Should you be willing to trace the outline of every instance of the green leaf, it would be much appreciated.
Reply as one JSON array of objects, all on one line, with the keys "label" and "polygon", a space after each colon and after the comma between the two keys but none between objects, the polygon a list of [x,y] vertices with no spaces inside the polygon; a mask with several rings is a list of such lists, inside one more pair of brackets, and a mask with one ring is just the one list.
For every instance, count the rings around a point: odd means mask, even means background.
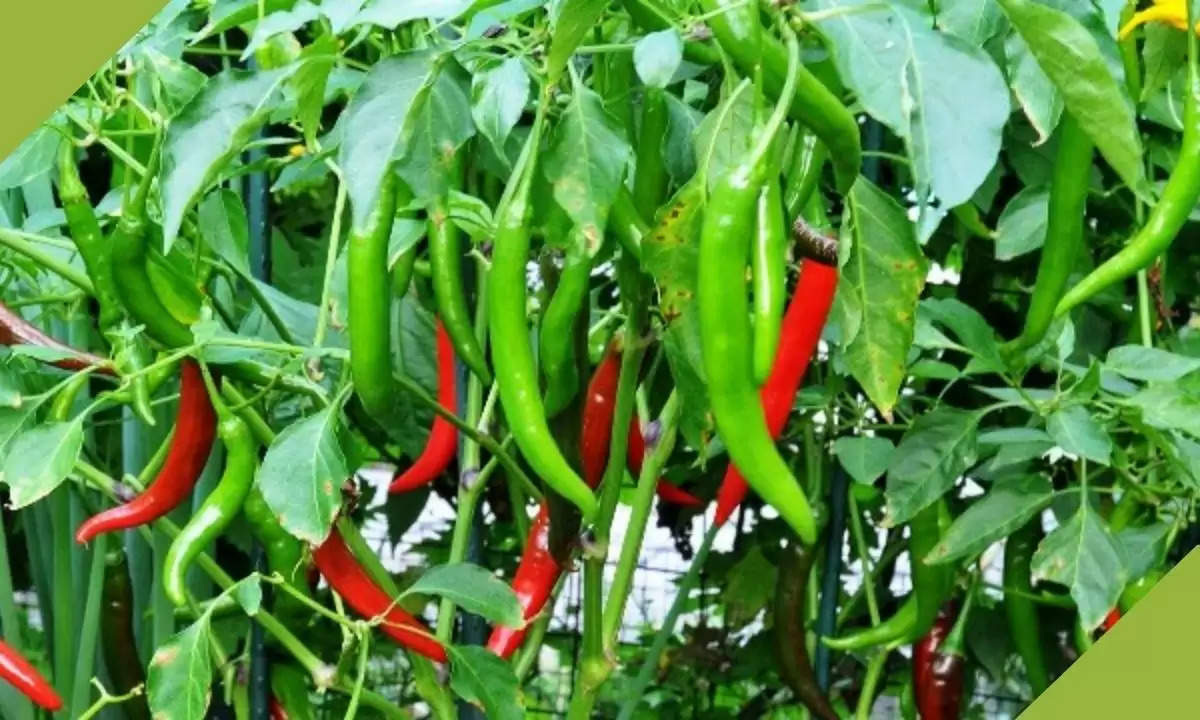
[{"label": "green leaf", "polygon": [[[490,28],[501,25],[547,4],[548,0],[508,0],[494,4],[489,7],[477,7],[477,11],[472,15],[464,36],[467,41],[476,40],[482,37]],[[489,0],[489,3],[476,3],[481,6],[489,4],[495,0]]]},{"label": "green leaf", "polygon": [[977,310],[954,298],[930,298],[921,302],[919,310],[929,315],[938,323],[951,330],[958,341],[961,348],[981,361],[976,370],[987,372],[1002,372],[1005,367],[993,329]]},{"label": "green leaf", "polygon": [[589,0],[561,0],[558,7],[546,60],[546,68],[547,84],[552,85],[558,82],[572,55],[587,35],[592,33],[605,9],[606,3]]},{"label": "green leaf", "polygon": [[482,706],[486,717],[492,720],[520,720],[526,716],[520,697],[518,682],[511,664],[481,646],[448,646],[447,651],[451,662],[450,685],[452,690],[466,701]]},{"label": "green leaf", "polygon": [[917,418],[902,438],[892,457],[888,470],[886,491],[887,507],[885,524],[892,526],[905,522],[939,498],[952,487],[956,479],[977,461],[977,427],[980,417],[978,413],[942,406]]},{"label": "green leaf", "polygon": [[923,199],[931,192],[945,209],[969,201],[996,162],[1010,108],[1008,86],[991,56],[980,47],[955,36],[933,30],[933,18],[922,6],[861,0],[821,0],[819,9],[851,10],[819,21],[821,29],[832,41],[833,58],[843,81],[855,91],[865,110],[905,141],[919,198]]},{"label": "green leaf", "polygon": [[228,70],[212,78],[204,89],[169,123],[164,141],[160,178],[163,206],[163,231],[164,253],[172,247],[185,215],[195,199],[218,175],[228,162],[241,153],[247,143],[264,122],[280,94],[280,87],[290,74],[290,69],[254,71]]},{"label": "green leaf", "polygon": [[672,94],[667,93],[665,97],[668,114],[667,132],[663,154],[667,170],[673,180],[682,186],[696,172],[696,162],[693,150],[693,139],[704,116]]},{"label": "green leaf", "polygon": [[499,159],[506,162],[507,158],[504,152],[505,143],[510,133],[519,120],[529,98],[530,90],[529,78],[520,59],[511,56],[495,67],[474,75],[471,81],[471,115],[480,133],[490,141]]},{"label": "green leaf", "polygon": [[764,555],[759,545],[755,545],[728,571],[723,598],[726,606],[725,619],[729,627],[737,629],[752,621],[774,596],[775,587],[778,570]]},{"label": "green leaf", "polygon": [[1178,429],[1200,439],[1200,399],[1177,384],[1172,385],[1156,383],[1148,386],[1127,401],[1128,405],[1141,409],[1142,419],[1149,426],[1164,430]]},{"label": "green leaf", "polygon": [[890,440],[880,437],[849,436],[839,438],[834,444],[834,452],[842,466],[856,482],[869,485],[886,472],[895,448]]},{"label": "green leaf", "polygon": [[1084,407],[1079,405],[1073,405],[1056,411],[1050,415],[1047,421],[1047,431],[1060,447],[1071,454],[1105,465],[1109,465],[1112,449],[1112,443],[1106,431]]},{"label": "green leaf", "polygon": [[1121,547],[1129,579],[1134,580],[1142,577],[1149,571],[1162,565],[1167,548],[1166,541],[1172,527],[1170,523],[1160,521],[1142,527],[1127,527],[1117,533],[1116,540]]},{"label": "green leaf", "polygon": [[253,55],[255,50],[263,46],[269,38],[279,34],[293,32],[318,19],[320,15],[318,7],[307,0],[300,0],[291,9],[272,13],[266,16],[255,24],[254,30],[241,56],[243,63]]},{"label": "green leaf", "polygon": [[978,436],[979,444],[1000,445],[1022,442],[1051,442],[1050,436],[1044,431],[1037,428],[1025,427],[1021,428],[1006,428],[981,432]]},{"label": "green leaf", "polygon": [[250,275],[248,255],[249,239],[248,219],[240,195],[226,188],[218,188],[206,196],[199,206],[200,229],[206,243],[223,259],[246,276]]},{"label": "green leaf", "polygon": [[937,24],[938,28],[956,35],[972,45],[981,46],[1004,28],[1006,24],[1003,14],[993,0],[942,0],[938,5]]},{"label": "green leaf", "polygon": [[350,472],[336,434],[340,409],[333,404],[315,414],[292,424],[279,434],[266,453],[257,476],[257,481],[269,506],[284,528],[292,535],[313,545],[319,545],[328,535],[342,503],[342,486]]},{"label": "green leaf", "polygon": [[337,37],[327,34],[319,37],[302,51],[295,71],[290,80],[289,85],[296,95],[296,117],[304,133],[305,143],[310,147],[315,146],[317,135],[321,126],[321,117],[325,104],[329,78],[338,57]]},{"label": "green leaf", "polygon": [[491,209],[485,201],[472,195],[456,190],[451,190],[448,197],[448,210],[451,221],[476,242],[483,242],[490,239],[494,235],[495,229],[494,217]]},{"label": "green leaf", "polygon": [[211,696],[212,668],[210,657],[210,614],[204,613],[192,624],[170,638],[156,650],[149,663],[146,692],[150,710],[154,717],[176,720],[201,720],[205,719]]},{"label": "green leaf", "polygon": [[639,40],[634,46],[633,55],[635,70],[644,84],[651,87],[664,88],[669,84],[682,60],[683,43],[678,33],[674,28],[650,33]]},{"label": "green leaf", "polygon": [[9,508],[18,509],[28,506],[52,492],[66,479],[79,457],[83,442],[82,420],[77,419],[71,421],[46,423],[21,433],[12,443],[5,458],[0,476],[10,488]]},{"label": "green leaf", "polygon": [[449,179],[458,149],[476,133],[471,117],[468,76],[460,65],[448,58],[443,63],[429,91],[417,94],[416,104],[409,112],[408,123],[412,131],[405,146],[404,156],[396,163],[396,169],[419,201],[445,193],[450,187]]},{"label": "green leaf", "polygon": [[1110,349],[1104,363],[1105,367],[1123,376],[1137,380],[1171,382],[1178,380],[1200,368],[1200,358],[1181,355],[1157,348],[1134,345],[1123,345]]},{"label": "green leaf", "polygon": [[266,15],[291,8],[297,0],[228,0],[230,1],[213,3],[208,23],[197,34],[197,40],[255,21],[259,16],[261,1],[261,11]]},{"label": "green leaf", "polygon": [[0,158],[0,191],[12,188],[18,188],[45,173],[54,165],[56,154],[62,140],[62,135],[53,127],[60,117],[56,114],[22,141],[7,157]]},{"label": "green leaf", "polygon": [[511,588],[487,569],[467,562],[433,567],[424,572],[419,579],[403,592],[402,597],[415,594],[424,595],[436,595],[450,599],[465,610],[482,617],[493,623],[512,628],[524,627],[523,611]]},{"label": "green leaf", "polygon": [[913,228],[904,211],[894,200],[865,178],[860,177],[851,190],[848,200],[851,218],[849,258],[842,271],[835,301],[842,306],[839,316],[854,322],[854,330],[844,324],[842,340],[846,366],[884,417],[890,419],[905,373],[906,358],[913,341],[916,305],[926,279],[926,261],[915,241]]},{"label": "green leaf", "polygon": [[176,112],[192,100],[208,81],[208,77],[196,68],[180,59],[168,56],[154,47],[145,47],[140,50],[143,67],[153,73],[160,83],[168,111]]},{"label": "green leaf", "polygon": [[1049,139],[1061,116],[1063,109],[1062,95],[1046,75],[1021,36],[1014,32],[1006,38],[1004,47],[1013,94],[1021,109],[1038,136],[1033,144],[1037,146]]},{"label": "green leaf", "polygon": [[261,583],[258,575],[251,575],[239,581],[233,588],[233,596],[237,602],[243,609],[247,615],[253,617],[257,614],[262,605],[263,593]]},{"label": "green leaf", "polygon": [[404,148],[411,130],[408,118],[414,107],[418,106],[418,93],[428,92],[437,71],[436,55],[427,49],[394,55],[374,64],[339,120],[343,141],[339,149],[338,163],[344,174],[351,205],[353,224],[360,227],[376,202],[380,185],[395,156]]},{"label": "green leaf", "polygon": [[350,25],[373,24],[394,31],[400,24],[415,20],[426,20],[441,21],[454,19],[470,8],[475,0],[406,0],[402,3],[391,0],[372,0],[357,15]]},{"label": "green leaf", "polygon": [[695,177],[677,191],[664,207],[653,231],[643,238],[643,266],[653,277],[659,292],[659,308],[666,326],[663,336],[664,351],[682,401],[680,428],[690,446],[699,450],[706,448],[713,429],[707,389],[701,356],[696,291],[699,234],[705,202],[705,189],[700,177]]},{"label": "green leaf", "polygon": [[1033,581],[1048,580],[1067,586],[1079,612],[1079,619],[1085,630],[1093,630],[1100,624],[1110,609],[1115,606],[1128,577],[1120,547],[1102,520],[1087,502],[1082,502],[1071,519],[1054,530],[1042,540],[1032,559]]},{"label": "green leaf", "polygon": [[737,92],[724,99],[714,110],[708,113],[695,129],[694,150],[697,168],[707,179],[707,186],[711,190],[720,176],[728,170],[738,166],[750,151],[754,140],[754,97],[749,85],[745,85]]},{"label": "green leaf", "polygon": [[1025,475],[1000,480],[984,495],[966,509],[945,532],[941,540],[925,558],[927,563],[944,563],[979,554],[993,543],[1014,531],[1047,506],[1056,494],[1048,478],[1041,475]]},{"label": "green leaf", "polygon": [[617,120],[604,109],[602,100],[598,94],[586,88],[577,88],[554,133],[554,137],[544,161],[545,176],[552,183],[554,198],[566,212],[585,241],[588,254],[594,254],[600,247],[609,208],[619,189],[623,175],[631,157],[632,150]]},{"label": "green leaf", "polygon": [[1044,187],[1026,187],[1011,198],[997,221],[995,239],[997,260],[1007,261],[1038,249],[1042,246],[1045,240],[1049,193]]},{"label": "green leaf", "polygon": [[1077,120],[1109,164],[1127,185],[1138,194],[1146,194],[1148,190],[1142,159],[1143,150],[1132,105],[1122,85],[1112,73],[1095,38],[1076,18],[1061,10],[1030,0],[998,0],[1014,27],[1023,37],[1042,69],[1062,94],[1066,108]]},{"label": "green leaf", "polygon": [[1145,38],[1142,51],[1145,74],[1139,101],[1145,102],[1168,84],[1169,80],[1185,66],[1187,39],[1186,34],[1166,24],[1148,23],[1142,27]]}]

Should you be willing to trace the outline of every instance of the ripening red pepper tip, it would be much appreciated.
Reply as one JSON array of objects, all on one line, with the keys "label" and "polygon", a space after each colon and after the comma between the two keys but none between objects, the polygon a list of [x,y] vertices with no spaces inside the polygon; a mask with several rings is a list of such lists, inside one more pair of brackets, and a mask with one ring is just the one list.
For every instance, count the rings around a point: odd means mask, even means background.
[{"label": "ripening red pepper tip", "polygon": [[50,711],[60,710],[63,704],[61,699],[54,689],[36,669],[16,650],[0,640],[0,678],[2,678],[39,706]]},{"label": "ripening red pepper tip", "polygon": [[[389,488],[389,492],[400,493],[418,489],[428,484],[446,469],[454,459],[457,448],[457,429],[441,415],[435,415],[426,446],[413,465],[394,479]],[[457,406],[457,396],[455,358],[452,342],[439,316],[436,323],[436,352],[438,368],[438,403],[453,412]]]},{"label": "ripening red pepper tip", "polygon": [[[523,610],[523,618],[527,622],[540,613],[546,604],[562,570],[554,558],[549,546],[549,508],[543,501],[530,529],[522,556],[512,582],[512,588]],[[500,657],[506,659],[519,647],[526,633],[526,629],[496,626],[489,637],[487,648]]]},{"label": "ripening red pepper tip", "polygon": [[954,602],[943,605],[934,624],[926,634],[913,644],[912,657],[913,684],[917,709],[922,720],[957,720],[961,715],[965,661],[961,651],[943,652],[943,642],[950,634],[959,613]]},{"label": "ripening red pepper tip", "polygon": [[180,398],[174,433],[166,460],[155,479],[139,496],[124,504],[104,511],[90,518],[80,525],[74,537],[78,543],[87,543],[98,534],[135,527],[151,522],[165,515],[190,496],[211,452],[216,430],[216,415],[198,365],[192,359],[184,359],[181,368]]},{"label": "ripening red pepper tip", "polygon": [[116,375],[115,369],[110,361],[105,358],[73,348],[47,335],[4,304],[0,302],[0,345],[10,346],[17,345],[28,345],[46,348],[61,352],[68,356],[49,363],[64,370],[76,371],[96,366],[98,372],[109,375]]},{"label": "ripening red pepper tip", "polygon": [[[784,317],[774,365],[770,375],[760,391],[760,395],[767,424],[773,437],[778,437],[784,427],[795,396],[817,346],[834,297],[837,281],[837,267],[804,257],[796,287]],[[718,492],[715,519],[716,525],[724,524],[743,500],[748,490],[747,483],[734,465],[730,462]]]},{"label": "ripening red pepper tip", "polygon": [[331,586],[355,612],[370,620],[381,616],[384,620],[378,627],[401,645],[437,662],[445,662],[447,658],[445,649],[422,622],[399,607],[381,588],[377,586],[360,565],[335,527],[325,541],[312,552],[315,565]]}]

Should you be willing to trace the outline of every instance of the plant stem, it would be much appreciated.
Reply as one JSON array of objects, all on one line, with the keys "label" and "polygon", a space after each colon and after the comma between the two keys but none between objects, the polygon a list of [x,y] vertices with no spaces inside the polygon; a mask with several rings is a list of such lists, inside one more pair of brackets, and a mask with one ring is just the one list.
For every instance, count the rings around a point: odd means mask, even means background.
[{"label": "plant stem", "polygon": [[701,544],[679,585],[678,590],[666,617],[663,621],[642,664],[641,668],[632,686],[625,690],[626,699],[617,720],[628,720],[633,717],[643,694],[657,670],[660,658],[674,632],[675,626],[692,589],[696,584],[719,527],[715,523],[710,525],[704,536]]},{"label": "plant stem", "polygon": [[873,625],[878,625],[880,621],[880,615],[874,589],[874,569],[865,540],[861,517],[857,503],[852,493],[848,493],[850,525],[852,537],[863,568],[863,580],[870,619]]},{"label": "plant stem", "polygon": [[1153,334],[1151,316],[1151,302],[1149,297],[1147,273],[1143,268],[1136,273],[1138,305],[1138,311],[1141,345],[1148,347],[1153,346]]},{"label": "plant stem", "polygon": [[313,347],[318,348],[322,346],[325,338],[330,310],[329,305],[332,292],[332,281],[338,250],[340,244],[341,224],[348,191],[346,185],[339,172],[337,173],[339,180],[329,238],[328,250],[326,259],[321,298],[313,340]]},{"label": "plant stem", "polygon": [[856,720],[869,720],[871,710],[874,704],[878,683],[889,652],[886,648],[881,648],[874,653],[868,661],[856,710]]},{"label": "plant stem", "polygon": [[40,266],[57,274],[90,296],[95,296],[95,290],[88,276],[55,257],[35,247],[29,242],[16,233],[6,228],[0,228],[0,244],[30,259]]},{"label": "plant stem", "polygon": [[99,627],[105,564],[107,535],[96,538],[95,544],[91,550],[92,554],[87,593],[76,661],[71,699],[69,707],[77,711],[88,704],[88,695],[89,681],[93,673]]}]

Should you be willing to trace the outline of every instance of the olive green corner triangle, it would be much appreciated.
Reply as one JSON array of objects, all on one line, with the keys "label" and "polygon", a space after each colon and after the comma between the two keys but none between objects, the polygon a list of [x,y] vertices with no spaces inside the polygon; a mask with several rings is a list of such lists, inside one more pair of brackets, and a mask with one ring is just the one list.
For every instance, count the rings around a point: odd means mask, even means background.
[{"label": "olive green corner triangle", "polygon": [[1060,720],[1066,718],[1087,718],[1091,720],[1138,718],[1168,719],[1200,717],[1200,547],[1193,550],[1143,599],[1020,715],[1020,720]]},{"label": "olive green corner triangle", "polygon": [[4,110],[0,115],[0,162],[11,153],[23,139],[33,131],[166,4],[166,0],[23,0],[0,3],[0,105]]}]

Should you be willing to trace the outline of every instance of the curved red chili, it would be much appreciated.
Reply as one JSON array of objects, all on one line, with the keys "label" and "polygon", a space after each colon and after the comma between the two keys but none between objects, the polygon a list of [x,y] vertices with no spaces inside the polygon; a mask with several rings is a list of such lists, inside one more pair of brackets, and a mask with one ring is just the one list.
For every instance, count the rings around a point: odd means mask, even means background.
[{"label": "curved red chili", "polygon": [[[412,466],[394,479],[389,488],[392,493],[412,491],[425,486],[445,470],[454,459],[457,449],[457,430],[447,419],[435,414],[427,444]],[[455,358],[452,342],[439,316],[436,322],[436,352],[438,367],[438,403],[449,410],[455,411],[457,404],[457,396]]]},{"label": "curved red chili", "polygon": [[[759,392],[767,424],[773,437],[778,437],[786,423],[795,395],[817,346],[834,297],[837,281],[837,270],[835,266],[806,257],[802,262],[797,284],[782,322],[781,335],[772,372]],[[719,525],[725,523],[744,498],[748,490],[746,482],[734,464],[730,462],[718,492],[715,522]]]},{"label": "curved red chili", "polygon": [[95,515],[80,525],[75,536],[77,543],[86,543],[98,534],[140,526],[162,517],[188,498],[208,459],[212,448],[216,427],[216,415],[198,366],[193,360],[185,359],[182,364],[180,397],[173,439],[165,463],[151,485],[133,500]]},{"label": "curved red chili", "polygon": [[278,698],[272,695],[269,701],[269,714],[270,720],[288,720],[289,716],[286,710],[279,701]]},{"label": "curved red chili", "polygon": [[964,669],[964,659],[961,652],[943,653],[943,644],[953,629],[959,612],[952,601],[942,607],[935,622],[928,632],[912,645],[912,659],[913,683],[917,708],[923,720],[956,720],[960,717]]},{"label": "curved red chili", "polygon": [[1108,613],[1104,619],[1101,626],[1103,632],[1108,632],[1113,628],[1122,617],[1122,613],[1118,607],[1113,607]]},{"label": "curved red chili", "polygon": [[312,552],[315,565],[331,586],[354,611],[367,618],[383,617],[383,621],[378,627],[401,645],[437,662],[446,662],[447,656],[444,648],[422,622],[402,609],[380,588],[373,582],[357,561],[335,527],[323,544]]},{"label": "curved red chili", "polygon": [[115,369],[110,361],[96,355],[75,349],[47,335],[4,304],[0,302],[0,345],[10,346],[15,345],[31,345],[51,349],[71,356],[49,362],[60,369],[75,371],[92,367],[96,367],[99,372],[110,375],[115,375]]},{"label": "curved red chili", "polygon": [[[549,507],[543,502],[535,519],[530,528],[524,551],[512,581],[512,588],[523,610],[523,617],[527,623],[542,611],[563,569],[555,560],[549,546]],[[520,646],[526,633],[524,628],[516,629],[496,625],[489,638],[487,648],[500,657],[506,659]]]},{"label": "curved red chili", "polygon": [[60,710],[63,704],[61,699],[54,689],[36,669],[21,655],[13,648],[0,640],[0,676],[40,707],[52,711]]}]

